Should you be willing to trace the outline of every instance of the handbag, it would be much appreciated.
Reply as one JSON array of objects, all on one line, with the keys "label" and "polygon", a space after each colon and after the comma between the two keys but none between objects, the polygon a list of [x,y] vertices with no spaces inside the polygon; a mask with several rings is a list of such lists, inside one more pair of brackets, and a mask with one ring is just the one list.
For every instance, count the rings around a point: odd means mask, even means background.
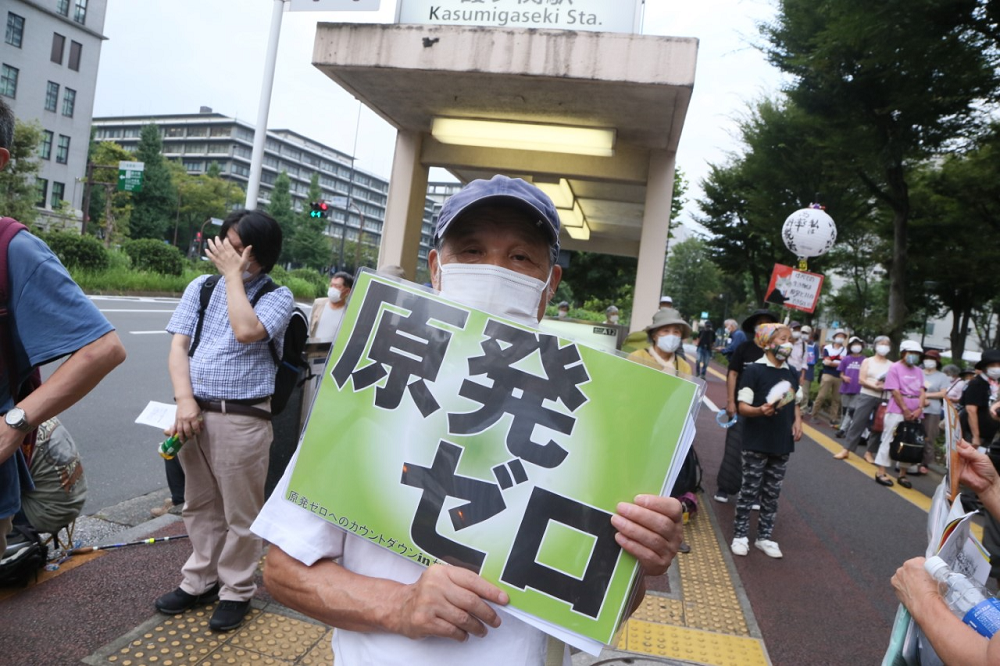
[{"label": "handbag", "polygon": [[876,409],[873,415],[873,421],[870,430],[874,433],[881,433],[884,429],[884,421],[887,411],[888,403],[884,400]]},{"label": "handbag", "polygon": [[903,421],[897,426],[890,446],[889,455],[892,460],[906,464],[914,464],[922,461],[925,438],[922,425],[919,421]]}]

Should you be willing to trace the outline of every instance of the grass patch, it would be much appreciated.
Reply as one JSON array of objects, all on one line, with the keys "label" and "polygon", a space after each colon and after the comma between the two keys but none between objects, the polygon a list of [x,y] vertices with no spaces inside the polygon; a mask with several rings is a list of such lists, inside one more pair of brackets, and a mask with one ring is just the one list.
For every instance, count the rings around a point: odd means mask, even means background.
[{"label": "grass patch", "polygon": [[[186,266],[181,276],[174,276],[146,271],[135,270],[119,264],[103,270],[70,269],[71,276],[85,293],[109,295],[141,295],[180,296],[191,281],[205,273]],[[288,287],[297,300],[313,300],[316,296],[316,286],[300,278],[288,277],[274,280],[280,285]]]}]

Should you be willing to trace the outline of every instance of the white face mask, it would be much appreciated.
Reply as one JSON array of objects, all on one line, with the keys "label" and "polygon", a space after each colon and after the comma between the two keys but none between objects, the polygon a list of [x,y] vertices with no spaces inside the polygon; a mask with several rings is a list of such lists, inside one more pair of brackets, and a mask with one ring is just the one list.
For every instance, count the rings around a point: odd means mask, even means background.
[{"label": "white face mask", "polygon": [[923,363],[923,367],[926,369],[936,369],[936,363],[937,362],[932,359],[926,359]]},{"label": "white face mask", "polygon": [[609,317],[609,321],[614,324],[617,324],[619,320],[619,315],[612,315]]},{"label": "white face mask", "polygon": [[538,310],[549,283],[495,265],[481,264],[448,263],[440,265],[440,292],[442,296],[466,306],[478,309],[531,326],[538,325]]},{"label": "white face mask", "polygon": [[792,338],[793,340],[797,340],[801,339],[802,335],[801,333],[797,331],[793,331],[792,334]]},{"label": "white face mask", "polygon": [[247,282],[249,281],[256,276],[256,274],[249,271],[243,271],[241,275],[243,282]]},{"label": "white face mask", "polygon": [[674,353],[681,344],[681,337],[674,334],[668,334],[657,338],[656,343],[657,347],[662,351],[666,353]]},{"label": "white face mask", "polygon": [[334,287],[330,287],[328,290],[328,298],[330,302],[336,303],[340,301],[342,297],[342,291]]},{"label": "white face mask", "polygon": [[875,350],[876,354],[883,357],[888,355],[892,348],[888,345],[876,345]]},{"label": "white face mask", "polygon": [[996,380],[1000,380],[1000,367],[989,367],[986,371],[987,376],[991,379]]},{"label": "white face mask", "polygon": [[862,351],[863,347],[860,345],[852,345],[850,349],[853,354],[860,354]]},{"label": "white face mask", "polygon": [[845,339],[843,338],[835,338],[834,343],[835,345],[839,346],[843,346]]}]

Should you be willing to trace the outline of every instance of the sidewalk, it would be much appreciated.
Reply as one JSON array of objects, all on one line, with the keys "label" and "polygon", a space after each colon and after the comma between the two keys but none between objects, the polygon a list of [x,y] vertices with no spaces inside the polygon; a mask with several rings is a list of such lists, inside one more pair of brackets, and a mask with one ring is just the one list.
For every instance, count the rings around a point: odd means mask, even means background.
[{"label": "sidewalk", "polygon": [[[43,573],[38,583],[21,590],[0,590],[0,624],[4,629],[4,655],[8,663],[54,665],[87,663],[93,666],[169,666],[181,664],[332,664],[331,629],[284,607],[272,600],[260,581],[250,617],[241,629],[223,634],[211,632],[207,626],[214,604],[173,617],[155,612],[151,600],[176,586],[179,569],[191,550],[187,540],[76,555],[55,571]],[[573,657],[574,666],[597,664],[700,664],[726,666],[768,666],[770,660],[707,494],[702,494],[696,517],[685,527],[685,538],[692,552],[678,555],[667,574],[647,581],[648,592],[641,606],[623,628],[614,650],[607,649],[596,659],[580,652]],[[184,534],[184,525],[177,516],[167,515],[107,537],[102,543]],[[723,445],[724,431],[714,425],[714,413],[704,407],[698,421],[698,448]],[[161,504],[162,492],[127,502],[127,510],[115,508],[100,512],[106,515],[135,514]]]}]

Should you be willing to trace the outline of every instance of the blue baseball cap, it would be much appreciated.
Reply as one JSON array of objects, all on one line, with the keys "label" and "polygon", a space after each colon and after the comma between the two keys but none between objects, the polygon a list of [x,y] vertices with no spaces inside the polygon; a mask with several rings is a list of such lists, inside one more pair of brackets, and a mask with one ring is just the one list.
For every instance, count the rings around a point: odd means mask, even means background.
[{"label": "blue baseball cap", "polygon": [[525,212],[548,237],[552,261],[556,262],[559,252],[559,237],[560,223],[558,213],[552,201],[542,190],[525,180],[501,175],[497,175],[489,180],[474,180],[444,202],[435,228],[434,239],[435,243],[439,242],[455,220],[468,210],[485,204],[502,205],[509,205]]}]

